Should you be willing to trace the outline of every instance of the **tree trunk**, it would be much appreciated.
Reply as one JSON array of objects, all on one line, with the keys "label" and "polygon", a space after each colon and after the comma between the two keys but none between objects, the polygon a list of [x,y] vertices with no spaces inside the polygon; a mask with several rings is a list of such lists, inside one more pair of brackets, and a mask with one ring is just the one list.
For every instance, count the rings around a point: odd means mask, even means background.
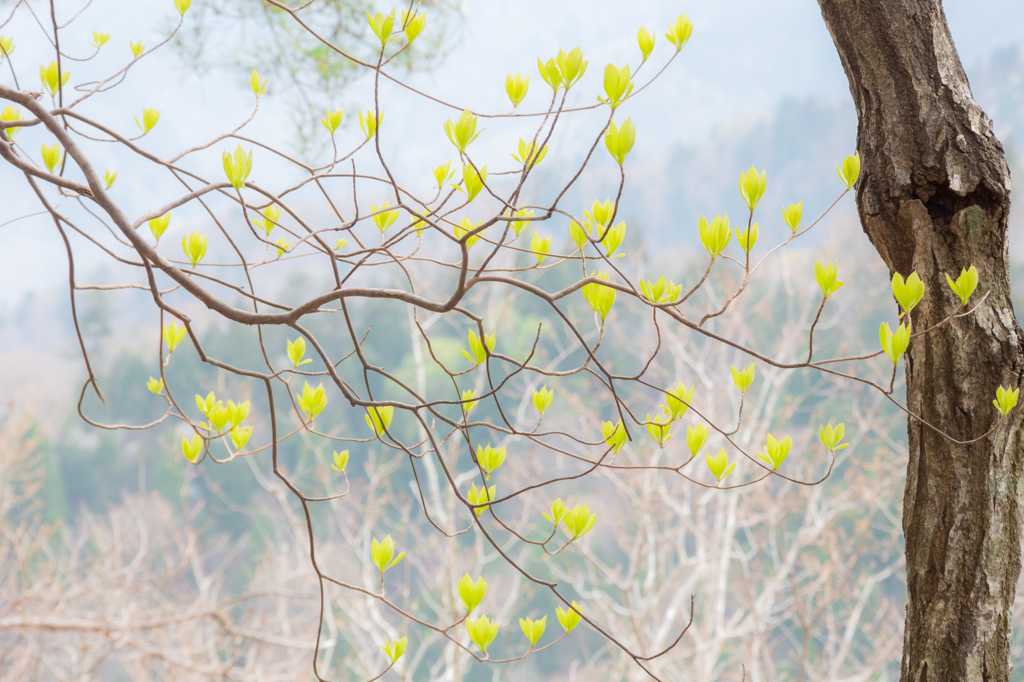
[{"label": "tree trunk", "polygon": [[[976,312],[912,340],[905,361],[908,410],[960,441],[975,439],[992,428],[999,416],[992,403],[998,385],[1019,387],[1024,366],[1023,336],[1012,311],[1008,272],[1007,226],[1010,203],[1010,179],[1001,144],[993,135],[991,122],[974,100],[938,0],[818,0],[842,61],[859,116],[858,147],[863,169],[856,193],[862,227],[891,271],[907,276],[915,269],[926,285],[925,297],[912,316],[913,330],[923,330],[947,318],[958,302],[945,282],[946,273],[955,280],[961,269],[975,264],[981,280],[969,308],[988,296]],[[971,444],[957,444],[911,416],[908,421],[909,451],[903,522],[906,541],[908,597],[901,681],[1009,680],[1012,606],[1020,567],[1021,518],[1018,492],[1022,469],[1021,408],[1016,408],[992,436]]]}]

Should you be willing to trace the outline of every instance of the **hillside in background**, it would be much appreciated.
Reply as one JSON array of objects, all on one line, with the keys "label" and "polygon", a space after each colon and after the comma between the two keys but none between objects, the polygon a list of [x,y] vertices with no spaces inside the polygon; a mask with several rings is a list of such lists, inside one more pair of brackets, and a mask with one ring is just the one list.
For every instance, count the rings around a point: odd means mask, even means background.
[{"label": "hillside in background", "polygon": [[[781,88],[774,96],[768,74],[756,93],[753,84],[731,83],[713,96],[706,93],[725,69],[736,70],[738,59],[710,73],[694,73],[712,60],[706,54],[685,65],[667,96],[636,108],[642,138],[633,155],[620,209],[634,244],[643,243],[637,268],[691,282],[698,266],[697,216],[728,212],[736,223],[744,210],[735,184],[738,173],[751,165],[768,170],[769,190],[759,209],[762,246],[785,238],[780,209],[791,202],[803,201],[805,217],[814,217],[839,196],[835,162],[855,149],[856,117],[842,83],[813,88]],[[47,521],[74,524],[80,510],[104,513],[130,494],[156,492],[178,511],[186,504],[201,504],[211,513],[201,519],[201,535],[211,541],[225,536],[239,545],[232,568],[260,555],[274,534],[254,510],[272,506],[274,499],[245,466],[206,467],[191,484],[188,500],[181,497],[185,481],[172,427],[130,434],[98,431],[83,423],[75,410],[84,375],[70,314],[62,247],[44,220],[0,227],[0,236],[19,230],[0,265],[0,310],[0,395],[6,396],[0,415],[18,410],[37,416],[33,431],[46,473],[40,492]],[[140,351],[140,339],[153,340],[158,323],[150,298],[141,291],[112,294],[81,292],[79,317],[109,403],[102,406],[91,394],[82,402],[87,413],[102,412],[107,421],[142,422],[159,416],[145,384],[158,360]],[[966,65],[974,94],[993,119],[1018,184],[1024,187],[1024,54],[1020,45],[990,48]],[[822,226],[798,245],[797,257],[779,261],[783,270],[837,257],[863,276],[868,271],[877,279],[878,265],[860,228],[850,195]],[[566,209],[575,212],[612,192],[618,178],[605,164],[584,176],[566,198]],[[404,321],[381,314],[375,324],[376,353],[394,353],[405,372],[411,360],[399,348],[408,336]],[[1018,312],[1024,309],[1024,209],[1019,201],[1011,216],[1010,247]],[[475,20],[494,21],[493,10],[468,2],[465,35],[448,57],[457,65],[482,38]],[[818,34],[792,51],[811,60],[796,75],[808,83],[836,69],[836,63],[810,59],[832,44]],[[569,141],[553,150],[541,171],[550,178],[569,174],[582,135],[573,130]],[[187,349],[175,357],[175,371],[194,377],[196,385],[221,387],[215,374]],[[214,326],[201,330],[211,350],[221,353],[243,345],[245,333]],[[623,54],[630,45],[597,40],[617,26],[600,25],[588,84],[596,88],[599,59]],[[280,291],[300,293],[310,282],[299,260],[295,266],[281,265]],[[119,274],[87,260],[80,264],[79,281],[100,284],[117,282]],[[784,313],[788,300],[778,279],[761,314]],[[272,100],[262,131],[285,127],[286,105]],[[141,209],[151,202],[142,178],[121,177]],[[564,219],[547,228],[561,244],[568,242],[568,224]],[[415,112],[396,107],[388,114],[416,129]],[[306,443],[291,441],[282,456],[299,462]],[[434,147],[407,151],[420,166],[430,162]],[[707,25],[725,21],[722,8],[702,10]],[[733,49],[726,43],[712,47],[695,43],[688,50],[706,49],[718,56]],[[668,2],[646,2],[642,11],[660,17]],[[814,17],[796,3],[785,2],[779,11]],[[905,435],[901,428],[891,428],[892,448],[901,447]],[[468,83],[442,81],[440,88],[463,93]],[[970,36],[967,54],[981,54],[980,37]],[[202,218],[183,215],[174,226],[181,230]],[[887,304],[883,288],[878,300],[866,305],[870,313]],[[721,117],[702,109],[701,95],[718,107]],[[547,25],[537,28],[537,40],[554,40]],[[442,76],[421,73],[415,77],[429,86]],[[853,332],[873,344],[868,325]],[[780,46],[786,37],[772,34],[765,41]],[[510,59],[505,51],[494,58],[503,68]],[[532,55],[517,58],[524,70],[530,67]],[[259,364],[253,353],[236,359]],[[483,66],[475,62],[465,70],[476,74]],[[898,588],[889,588],[888,597],[900,600]],[[532,321],[530,310],[515,312]],[[346,427],[363,428],[358,419]],[[748,47],[736,49],[749,59]],[[283,348],[284,336],[273,341]]]},{"label": "hillside in background", "polygon": [[[803,200],[806,216],[816,215],[838,196],[834,162],[855,146],[856,119],[851,104],[813,99],[786,99],[766,115],[721,126],[709,139],[697,144],[677,144],[648,159],[638,157],[623,196],[622,215],[647,246],[646,262],[653,272],[679,267],[695,256],[696,216],[728,212],[735,217],[742,214],[742,203],[734,184],[737,173],[751,164],[768,169],[770,190],[759,208],[763,243],[780,240],[786,227],[778,220],[783,204]],[[80,425],[73,410],[82,371],[63,283],[35,289],[0,309],[0,393],[33,403],[46,403],[41,418],[60,449],[72,447],[95,453],[75,455],[73,462],[100,456],[105,438]],[[1024,157],[1018,149],[1018,131],[1024,131],[1024,56],[1017,47],[994,50],[991,58],[971,70],[972,86],[979,101],[991,112],[1016,178],[1024,178]],[[143,292],[122,292],[115,296],[82,291],[79,314],[92,352],[108,359],[134,356],[133,339],[151,329],[151,302]],[[858,226],[853,201],[845,201],[827,220],[821,231],[811,233],[801,248],[817,249],[827,236],[833,249],[836,241],[862,247],[867,243]],[[575,211],[604,196],[594,188],[610,186],[600,171],[586,175],[565,201]],[[1011,257],[1016,260],[1024,247],[1024,210],[1017,204],[1011,216]],[[104,477],[104,483],[70,499],[71,505],[108,499],[120,484]],[[86,267],[83,282],[110,283],[115,280],[103,269]],[[115,391],[136,391],[139,387],[119,386],[117,376],[127,379],[123,366],[114,374]],[[568,241],[566,225],[554,225],[556,240]],[[1024,301],[1024,279],[1016,280],[1015,300]],[[567,166],[553,164],[541,170],[557,177]],[[817,257],[829,260],[836,255],[822,250]],[[301,271],[295,269],[290,280],[301,281]],[[1014,270],[1024,275],[1024,265]],[[134,477],[125,483],[138,485]]]}]

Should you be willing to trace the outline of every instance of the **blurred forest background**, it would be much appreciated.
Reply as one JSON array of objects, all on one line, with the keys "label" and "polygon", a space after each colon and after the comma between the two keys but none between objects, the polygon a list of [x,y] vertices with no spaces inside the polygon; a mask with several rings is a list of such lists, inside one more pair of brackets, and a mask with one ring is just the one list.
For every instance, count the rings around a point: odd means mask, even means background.
[{"label": "blurred forest background", "polygon": [[[6,223],[37,208],[10,190],[20,180],[5,166],[0,179],[0,515],[0,679],[145,679],[157,669],[178,679],[294,679],[308,668],[317,614],[316,589],[304,552],[304,530],[282,486],[270,478],[266,453],[225,465],[188,466],[179,452],[180,433],[168,425],[144,432],[95,430],[75,410],[84,375],[69,308],[63,247],[45,216]],[[609,475],[574,489],[579,497],[611,491],[584,567],[568,562],[556,569],[617,628],[629,634],[635,621],[655,623],[652,650],[689,611],[689,594],[696,594],[695,626],[666,672],[706,679],[740,679],[740,662],[753,680],[897,680],[904,598],[900,520],[906,432],[902,417],[867,394],[766,372],[747,440],[781,414],[807,427],[794,435],[798,447],[811,448],[821,416],[845,418],[851,442],[829,481],[810,489],[772,482],[744,491],[713,493],[673,483]],[[620,213],[632,230],[632,265],[640,272],[690,284],[704,268],[696,233],[697,214],[742,213],[735,177],[752,163],[768,170],[769,190],[759,209],[762,244],[784,239],[781,206],[802,199],[806,216],[816,215],[839,195],[834,163],[855,149],[856,119],[841,68],[814,2],[724,2],[700,8],[653,0],[625,9],[625,3],[464,1],[432,7],[430,39],[408,77],[413,83],[480,110],[503,110],[503,75],[524,71],[538,90],[535,57],[580,44],[592,65],[585,82],[597,82],[600,64],[636,60],[635,29],[663,25],[682,9],[695,21],[694,38],[653,94],[629,112],[639,130]],[[326,136],[313,116],[344,105],[349,130],[369,100],[366,80],[320,54],[274,51],[255,0],[195,0],[189,33],[158,62],[165,77],[128,84],[101,106],[162,109],[161,145],[173,149],[206,138],[239,117],[251,67],[271,76],[270,95],[248,135],[269,137],[312,159],[325,153]],[[813,235],[780,258],[725,328],[783,352],[807,352],[779,341],[778,328],[803,324],[816,308],[812,263],[839,258],[843,303],[822,329],[822,351],[876,347],[878,322],[893,311],[884,271],[860,229],[850,195]],[[366,679],[380,671],[380,637],[411,633],[409,658],[393,680],[644,679],[599,638],[587,632],[522,664],[495,669],[473,664],[351,596],[335,595],[325,626],[327,668],[339,679]],[[159,417],[163,406],[144,385],[156,371],[157,314],[146,292],[79,292],[79,316],[107,404],[85,397],[84,413],[109,423],[144,423]],[[463,565],[434,555],[407,474],[370,446],[354,450],[349,471],[354,496],[321,510],[329,555],[358,573],[366,568],[370,534],[388,532],[443,583],[458,580]],[[1016,2],[946,2],[950,24],[977,99],[993,119],[1017,183],[1024,182],[1024,13]],[[358,312],[372,327],[374,361],[413,381],[433,379],[412,345],[406,311],[384,305]],[[428,167],[444,160],[439,129],[426,129],[415,106],[396,97],[383,106],[404,162]],[[144,18],[126,2],[96,2],[88,28],[110,31],[112,44],[167,32],[174,17],[169,1]],[[672,352],[685,378],[712,394],[721,368],[744,359],[698,345],[679,334]],[[331,479],[329,447],[297,436],[282,451],[288,466],[311,485]],[[206,348],[240,365],[260,362],[244,331],[210,323],[202,331]],[[509,351],[527,346],[541,312],[513,300],[496,302]],[[186,342],[175,354],[173,372],[193,378],[197,392],[245,393],[204,366]],[[1010,253],[1018,314],[1024,306],[1024,209],[1012,213]],[[161,202],[125,161],[116,188],[139,213]],[[573,189],[568,204],[580,208],[613,193],[617,175],[594,172]],[[557,179],[569,172],[584,141],[571,133],[551,149],[542,172]],[[316,283],[300,262],[279,264],[281,293],[296,298]],[[87,257],[78,266],[82,283],[116,284],[119,273]],[[416,584],[418,607],[444,613],[453,596]],[[497,648],[518,651],[522,638],[506,603]],[[565,419],[588,410],[565,387],[555,408]],[[513,575],[500,576],[501,593],[529,601],[534,596]],[[356,27],[346,39],[361,46],[361,3],[338,3]],[[613,346],[628,356],[635,343],[624,311]],[[45,47],[22,40],[17,56],[31,64],[44,61]],[[171,226],[176,235],[198,228],[204,218],[182,211]],[[1015,679],[1024,681],[1024,631],[1018,629]],[[338,419],[332,429],[366,436],[361,421]],[[478,567],[494,559],[470,542],[463,550]],[[590,572],[611,586],[600,591],[584,586]],[[554,338],[541,349],[557,359],[565,348]],[[568,224],[551,226],[557,241],[568,242]],[[342,334],[322,326],[316,333],[328,342]],[[448,353],[463,343],[452,328]]]}]

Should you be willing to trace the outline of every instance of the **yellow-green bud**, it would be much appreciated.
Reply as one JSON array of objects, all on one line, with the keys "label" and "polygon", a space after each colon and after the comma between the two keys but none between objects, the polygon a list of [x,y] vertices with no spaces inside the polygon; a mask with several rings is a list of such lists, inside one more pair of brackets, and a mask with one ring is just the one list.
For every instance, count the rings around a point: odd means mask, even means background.
[{"label": "yellow-green bud", "polygon": [[261,84],[259,75],[256,70],[253,70],[250,78],[250,83],[252,90],[257,98],[266,92],[268,79],[264,79]]},{"label": "yellow-green bud", "polygon": [[159,217],[148,220],[148,225],[154,237],[158,241],[169,225],[172,216],[171,211]]},{"label": "yellow-green bud", "polygon": [[825,267],[821,262],[817,262],[814,269],[816,280],[823,293],[824,298],[827,298],[841,287],[845,283],[837,280],[837,263],[833,261]]},{"label": "yellow-green bud", "polygon": [[48,170],[52,173],[61,160],[61,148],[58,142],[51,146],[41,145],[41,156]]},{"label": "yellow-green bud", "polygon": [[1019,393],[1019,389],[1010,390],[1001,386],[997,388],[996,399],[992,402],[998,410],[1004,418],[1017,404]]},{"label": "yellow-green bud", "polygon": [[766,171],[761,171],[760,176],[753,165],[745,172],[741,172],[739,179],[739,188],[741,196],[751,212],[753,211],[766,191]]},{"label": "yellow-green bud", "polygon": [[532,401],[536,410],[542,415],[549,409],[553,401],[554,391],[544,386],[539,390],[535,390],[532,395]]},{"label": "yellow-green bud", "polygon": [[905,314],[909,314],[918,303],[922,300],[925,289],[924,285],[917,273],[914,270],[905,280],[898,272],[894,274],[891,282],[894,296]]},{"label": "yellow-green bud", "polygon": [[581,620],[581,616],[579,612],[579,607],[574,599],[571,609],[563,609],[560,607],[556,607],[556,616],[567,634],[571,633]]},{"label": "yellow-green bud", "polygon": [[410,46],[422,32],[425,27],[426,21],[426,14],[421,12],[411,17],[408,10],[402,10],[402,19],[403,31],[407,41]]},{"label": "yellow-green bud", "polygon": [[526,96],[529,86],[529,75],[525,76],[519,73],[514,77],[509,73],[506,78],[505,84],[506,92],[515,109]]},{"label": "yellow-green bud", "polygon": [[729,463],[726,451],[722,448],[715,456],[706,455],[707,466],[718,482],[720,482],[730,474],[735,469],[735,463]]},{"label": "yellow-green bud", "polygon": [[752,364],[743,370],[737,370],[735,367],[731,366],[731,370],[734,383],[737,388],[741,393],[745,393],[751,385],[754,378],[755,370],[755,365]]},{"label": "yellow-green bud", "polygon": [[655,42],[655,37],[647,31],[647,29],[642,27],[637,33],[638,44],[642,54],[642,62],[646,62],[653,50]]},{"label": "yellow-green bud", "polygon": [[543,635],[546,628],[546,615],[540,619],[535,621],[529,618],[524,619],[520,617],[519,623],[524,634],[530,643],[530,649],[532,650]]},{"label": "yellow-green bud", "polygon": [[909,328],[902,322],[894,333],[887,323],[882,323],[879,332],[880,343],[884,351],[894,365],[898,364],[900,358],[904,353],[909,345]]},{"label": "yellow-green bud", "polygon": [[540,265],[549,253],[551,249],[551,245],[552,241],[551,237],[541,238],[539,234],[534,232],[530,245],[531,250],[537,258],[537,264]]},{"label": "yellow-green bud", "polygon": [[186,256],[195,268],[205,255],[207,248],[208,240],[206,235],[197,231],[183,237],[182,244],[182,248]]},{"label": "yellow-green bud", "polygon": [[486,615],[482,615],[478,619],[474,620],[467,619],[465,626],[471,640],[478,648],[482,652],[486,654],[487,649],[494,639],[499,629],[499,625],[496,622],[490,621]]},{"label": "yellow-green bud", "polygon": [[972,264],[967,270],[963,269],[955,283],[947,274],[946,276],[948,284],[960,300],[962,306],[966,306],[968,300],[974,291],[978,283],[978,272]]},{"label": "yellow-green bud", "polygon": [[360,126],[364,134],[367,141],[371,139],[377,132],[382,122],[385,113],[382,110],[376,117],[373,111],[368,109],[364,112],[360,110],[359,115]]},{"label": "yellow-green bud", "polygon": [[475,608],[481,603],[487,592],[487,583],[481,576],[474,582],[467,572],[457,583],[457,590],[460,598],[467,611],[467,614],[472,613]]},{"label": "yellow-green bud", "polygon": [[860,165],[859,152],[844,158],[841,164],[837,165],[837,172],[849,191],[853,188],[860,173]]},{"label": "yellow-green bud", "polygon": [[222,161],[225,174],[228,180],[236,190],[240,191],[244,186],[245,181],[248,177],[252,168],[252,153],[251,149],[247,154],[238,144],[233,156],[229,154],[225,149],[222,153]]},{"label": "yellow-green bud", "polygon": [[608,131],[605,137],[606,148],[619,165],[622,166],[626,157],[634,146],[636,135],[635,126],[628,117],[618,128],[613,121],[609,123]]},{"label": "yellow-green bud", "polygon": [[325,111],[325,116],[321,119],[321,123],[325,126],[333,137],[336,131],[343,121],[344,110],[340,108],[332,113],[329,109]]},{"label": "yellow-green bud", "polygon": [[142,123],[136,116],[135,121],[138,127],[143,131],[143,135],[147,134],[157,123],[160,117],[160,112],[154,109],[144,107],[143,112]]},{"label": "yellow-green bud", "polygon": [[335,451],[333,455],[334,462],[331,468],[340,473],[344,473],[349,459],[349,451],[347,450],[340,452]]},{"label": "yellow-green bud", "polygon": [[460,153],[465,153],[467,146],[477,138],[482,131],[476,132],[477,120],[477,116],[473,115],[469,110],[464,110],[457,121],[447,120],[444,125],[444,129],[447,136],[451,143],[459,149]]},{"label": "yellow-green bud", "polygon": [[65,71],[61,72],[58,68],[57,62],[53,61],[46,67],[40,66],[40,78],[44,87],[55,97],[63,85],[67,83],[71,72]]},{"label": "yellow-green bud", "polygon": [[395,10],[393,9],[386,17],[379,12],[372,16],[368,11],[366,14],[369,26],[381,43],[382,47],[388,42],[394,27],[395,19]]},{"label": "yellow-green bud", "polygon": [[791,231],[795,234],[799,229],[802,216],[802,201],[795,204],[791,204],[782,210],[785,223],[790,227]]},{"label": "yellow-green bud", "polygon": [[687,18],[685,14],[680,14],[672,25],[670,25],[669,30],[666,34],[666,38],[675,46],[677,51],[680,51],[689,39],[692,33],[693,27],[692,22]]}]

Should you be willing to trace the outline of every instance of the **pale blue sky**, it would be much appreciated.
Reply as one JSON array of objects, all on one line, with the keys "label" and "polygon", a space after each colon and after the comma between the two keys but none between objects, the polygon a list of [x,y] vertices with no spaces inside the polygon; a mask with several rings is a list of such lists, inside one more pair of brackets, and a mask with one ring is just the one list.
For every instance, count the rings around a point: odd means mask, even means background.
[{"label": "pale blue sky", "polygon": [[[718,128],[768,115],[783,98],[794,96],[841,100],[849,97],[846,80],[815,2],[808,0],[677,2],[638,0],[629,3],[574,0],[519,0],[515,3],[464,0],[465,19],[444,69],[413,77],[415,84],[445,99],[480,110],[507,111],[503,82],[507,71],[531,73],[532,87],[525,106],[542,107],[542,83],[536,73],[536,56],[550,56],[560,47],[582,46],[592,69],[577,95],[581,103],[593,100],[606,62],[638,64],[635,31],[642,25],[658,31],[654,62],[671,51],[663,37],[666,24],[684,10],[696,25],[691,42],[660,84],[627,111],[640,130],[635,155],[655,156],[677,144],[699,142]],[[236,73],[217,69],[202,78],[183,73],[178,58],[169,50],[154,58],[105,99],[90,104],[85,111],[129,133],[143,105],[162,110],[162,119],[146,147],[164,155],[204,140],[247,116],[253,97]],[[111,33],[111,41],[94,63],[70,65],[74,82],[125,62],[128,40],[140,38],[152,46],[175,14],[170,1],[97,0],[77,24],[81,32],[66,37],[72,52],[82,54],[94,28]],[[29,290],[57,285],[66,277],[64,257],[51,223],[38,217],[0,228],[5,247],[0,253],[0,307],[10,304]],[[997,47],[1024,43],[1024,4],[1018,0],[947,0],[945,5],[952,32],[968,73]],[[439,126],[452,112],[389,88],[382,91],[390,127],[408,133],[384,138],[386,152],[411,167],[433,165],[450,155]],[[156,185],[143,173],[132,173],[132,162],[107,144],[89,148],[99,166],[119,169],[118,190],[129,213],[141,213],[174,195],[175,189]],[[24,86],[38,88],[37,65],[51,60],[46,45],[26,15],[2,31],[20,37],[15,57]],[[0,222],[37,209],[18,175],[0,163]],[[288,140],[287,102],[266,100],[247,134],[280,143]],[[356,105],[371,103],[366,81],[338,96],[352,114]],[[507,155],[505,136],[482,136],[477,154]],[[196,169],[218,177],[219,147],[196,160]],[[20,139],[31,151],[50,141],[42,131],[24,131]],[[569,134],[553,151],[570,155],[584,143],[582,135]],[[94,250],[81,250],[83,271],[97,261]],[[185,229],[189,215],[183,210],[173,229]],[[11,82],[6,68],[0,78]]]}]

